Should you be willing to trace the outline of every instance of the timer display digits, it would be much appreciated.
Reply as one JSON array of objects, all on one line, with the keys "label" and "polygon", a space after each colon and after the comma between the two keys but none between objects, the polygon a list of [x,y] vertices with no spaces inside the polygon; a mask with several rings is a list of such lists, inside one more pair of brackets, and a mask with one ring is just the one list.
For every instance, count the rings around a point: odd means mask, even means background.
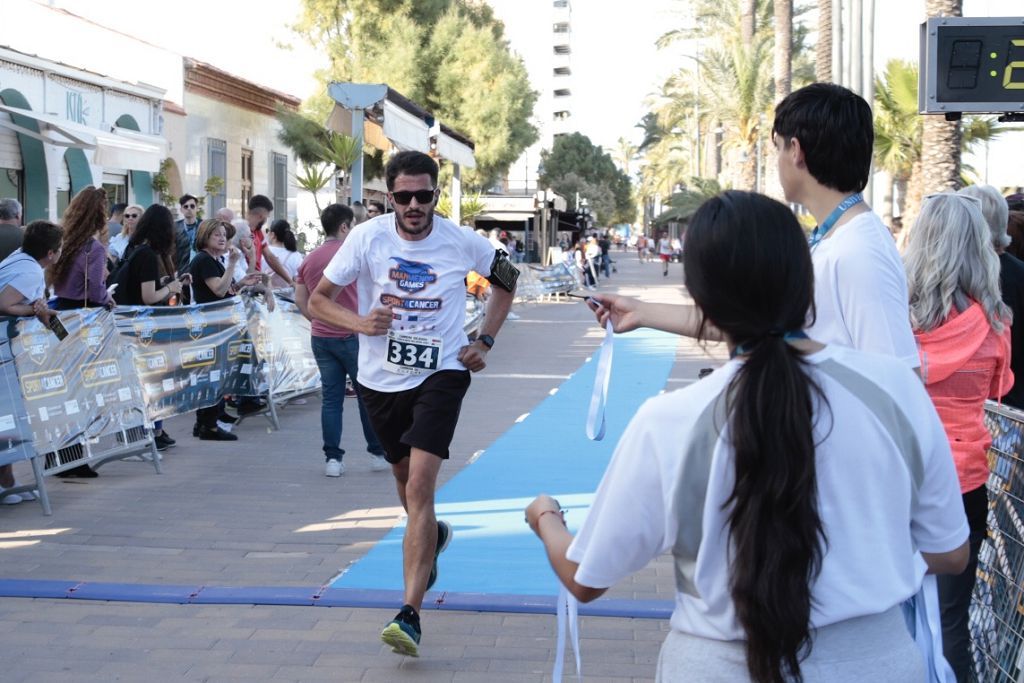
[{"label": "timer display digits", "polygon": [[921,112],[926,113],[951,112],[976,112],[995,113],[1021,111],[1024,104],[1024,18],[932,18],[922,26]]}]

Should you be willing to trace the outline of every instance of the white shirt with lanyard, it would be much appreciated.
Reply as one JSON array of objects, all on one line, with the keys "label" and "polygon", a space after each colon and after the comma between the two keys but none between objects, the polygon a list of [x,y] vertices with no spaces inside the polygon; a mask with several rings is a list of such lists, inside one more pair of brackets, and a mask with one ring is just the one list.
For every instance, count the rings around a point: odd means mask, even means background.
[{"label": "white shirt with lanyard", "polygon": [[487,277],[496,251],[488,240],[439,216],[434,216],[432,229],[425,239],[413,241],[399,237],[393,212],[362,223],[352,232],[324,270],[324,277],[336,285],[343,286],[356,281],[360,315],[366,315],[373,307],[390,306],[393,314],[391,329],[383,336],[360,336],[359,361],[359,382],[375,391],[394,392],[415,388],[431,373],[441,370],[466,370],[457,358],[459,349],[469,343],[464,329],[466,288],[465,279],[470,269]]}]

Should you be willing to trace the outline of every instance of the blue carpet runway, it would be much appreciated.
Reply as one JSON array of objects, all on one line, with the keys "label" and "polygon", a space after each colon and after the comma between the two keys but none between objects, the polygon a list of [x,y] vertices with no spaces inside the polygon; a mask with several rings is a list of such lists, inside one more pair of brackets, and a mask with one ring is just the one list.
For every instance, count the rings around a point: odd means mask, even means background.
[{"label": "blue carpet runway", "polygon": [[[603,441],[589,441],[585,435],[585,423],[597,365],[597,354],[523,420],[515,424],[492,444],[473,464],[463,469],[437,492],[437,516],[451,522],[455,530],[452,542],[440,560],[438,581],[433,591],[506,595],[557,595],[558,584],[539,542],[524,522],[523,508],[542,491],[556,497],[566,510],[570,530],[578,527],[607,466],[618,439],[641,404],[664,388],[675,358],[677,336],[644,330],[615,338],[614,361],[606,411],[606,435]],[[401,590],[403,524],[392,531],[332,584],[332,588]]]}]

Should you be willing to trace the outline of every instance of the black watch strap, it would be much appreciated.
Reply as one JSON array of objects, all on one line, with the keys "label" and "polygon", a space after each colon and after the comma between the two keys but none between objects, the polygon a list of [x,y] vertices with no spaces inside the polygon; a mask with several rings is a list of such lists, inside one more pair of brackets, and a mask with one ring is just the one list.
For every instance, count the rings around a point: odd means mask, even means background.
[{"label": "black watch strap", "polygon": [[475,340],[482,343],[489,349],[493,348],[494,344],[494,338],[489,335],[479,335]]}]

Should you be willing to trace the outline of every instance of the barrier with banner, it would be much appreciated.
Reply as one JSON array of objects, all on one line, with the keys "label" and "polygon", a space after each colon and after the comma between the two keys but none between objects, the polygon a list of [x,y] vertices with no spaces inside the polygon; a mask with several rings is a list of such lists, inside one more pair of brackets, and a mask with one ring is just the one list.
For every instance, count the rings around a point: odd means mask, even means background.
[{"label": "barrier with banner", "polygon": [[541,266],[529,264],[520,265],[521,275],[516,294],[526,300],[535,300],[555,295],[567,293],[579,287],[579,283],[571,268],[564,261],[547,266]]},{"label": "barrier with banner", "polygon": [[987,484],[989,500],[988,532],[979,552],[977,574],[969,620],[976,677],[978,681],[1008,683],[1024,680],[1024,412],[988,401],[984,419],[993,439],[988,455],[990,475]]},{"label": "barrier with banner", "polygon": [[284,296],[277,295],[274,310],[270,311],[255,302],[250,303],[249,329],[253,336],[254,346],[259,362],[261,386],[271,399],[284,399],[310,393],[320,390],[320,379],[319,368],[313,355],[310,338],[310,324],[294,302]]},{"label": "barrier with banner", "polygon": [[145,424],[146,408],[134,367],[119,341],[112,313],[104,309],[80,309],[61,313],[59,317],[68,334],[63,340],[34,318],[19,320],[16,335],[10,341],[26,415],[36,451],[50,453],[78,443],[120,433]]},{"label": "barrier with banner", "polygon": [[114,312],[117,331],[134,364],[149,422],[164,419],[215,404],[224,393],[248,393],[256,367],[252,354],[252,344],[247,334],[248,318],[245,304],[237,298],[204,304],[170,307],[117,307]]}]

